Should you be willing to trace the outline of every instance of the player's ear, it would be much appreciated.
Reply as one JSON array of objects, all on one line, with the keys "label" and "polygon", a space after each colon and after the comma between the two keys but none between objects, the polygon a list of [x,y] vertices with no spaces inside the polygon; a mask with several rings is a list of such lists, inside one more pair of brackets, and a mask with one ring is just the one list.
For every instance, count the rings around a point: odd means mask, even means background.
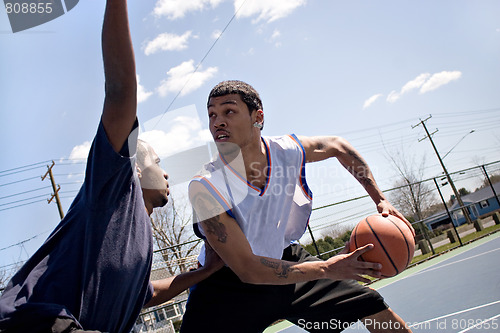
[{"label": "player's ear", "polygon": [[255,121],[257,121],[259,123],[263,123],[264,119],[264,114],[263,110],[260,109],[255,111],[256,113],[255,118],[256,116]]},{"label": "player's ear", "polygon": [[141,179],[142,177],[142,171],[138,165],[136,163],[136,167],[138,178]]},{"label": "player's ear", "polygon": [[255,127],[257,127],[260,129],[264,128],[263,127],[264,121],[264,114],[263,110],[259,109],[258,110],[254,110],[252,113],[252,121]]}]

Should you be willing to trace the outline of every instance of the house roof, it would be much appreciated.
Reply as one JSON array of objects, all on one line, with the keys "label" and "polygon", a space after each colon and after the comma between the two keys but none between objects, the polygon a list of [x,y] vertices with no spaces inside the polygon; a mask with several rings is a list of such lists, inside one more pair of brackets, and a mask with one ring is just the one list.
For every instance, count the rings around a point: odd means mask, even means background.
[{"label": "house roof", "polygon": [[[467,195],[461,197],[461,198],[464,203],[474,203],[478,202],[494,197],[494,196],[493,192],[490,186],[487,186]],[[493,184],[493,187],[497,195],[500,195],[500,182],[498,182]],[[459,203],[455,200],[453,204],[450,208],[452,210],[459,207]]]},{"label": "house roof", "polygon": [[[487,186],[467,195],[461,197],[463,202],[466,204],[474,203],[494,197],[493,191],[492,191],[490,186]],[[429,223],[434,221],[443,219],[443,218],[447,217],[447,213],[445,209],[442,210],[428,217],[423,220],[424,223]],[[493,188],[494,188],[497,195],[500,195],[500,182],[498,182],[493,184]],[[449,209],[451,211],[459,208],[459,203],[455,200],[453,204]]]}]

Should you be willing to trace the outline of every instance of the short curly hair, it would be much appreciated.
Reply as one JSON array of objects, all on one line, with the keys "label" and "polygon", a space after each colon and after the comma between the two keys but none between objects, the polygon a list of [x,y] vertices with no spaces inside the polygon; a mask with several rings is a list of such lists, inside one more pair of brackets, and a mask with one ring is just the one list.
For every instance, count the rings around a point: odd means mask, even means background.
[{"label": "short curly hair", "polygon": [[230,94],[239,94],[244,103],[246,104],[250,112],[250,113],[256,110],[263,110],[262,102],[260,97],[257,91],[250,85],[242,81],[234,80],[228,80],[219,83],[212,89],[208,97],[207,108],[209,103],[210,98],[224,96]]}]

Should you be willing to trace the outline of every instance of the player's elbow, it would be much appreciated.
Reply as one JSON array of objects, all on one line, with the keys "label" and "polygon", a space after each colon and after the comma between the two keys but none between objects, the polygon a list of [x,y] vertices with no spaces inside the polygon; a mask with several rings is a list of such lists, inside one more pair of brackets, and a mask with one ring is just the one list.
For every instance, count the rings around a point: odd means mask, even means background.
[{"label": "player's elbow", "polygon": [[264,280],[262,272],[259,272],[259,267],[252,265],[252,261],[250,260],[245,263],[247,264],[232,268],[235,273],[238,277],[243,283],[252,284],[266,284],[267,281]]},{"label": "player's elbow", "polygon": [[247,269],[241,271],[236,273],[239,278],[243,283],[252,284],[262,284],[263,282],[261,278],[258,275],[251,271]]}]

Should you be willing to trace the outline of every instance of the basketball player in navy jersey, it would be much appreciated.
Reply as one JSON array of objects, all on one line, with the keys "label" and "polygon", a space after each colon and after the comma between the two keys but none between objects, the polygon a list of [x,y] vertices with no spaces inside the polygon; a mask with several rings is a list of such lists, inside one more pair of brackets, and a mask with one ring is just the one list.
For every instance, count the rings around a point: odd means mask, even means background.
[{"label": "basketball player in navy jersey", "polygon": [[[392,311],[377,292],[358,283],[368,281],[363,275],[380,278],[380,264],[358,261],[360,255],[371,249],[371,244],[350,253],[344,252],[325,261],[318,260],[303,250],[297,241],[305,231],[312,208],[312,194],[307,185],[305,174],[305,163],[335,158],[359,181],[374,202],[379,213],[385,216],[394,215],[405,221],[414,233],[412,226],[384,197],[364,159],[347,141],[339,137],[298,137],[292,134],[278,137],[261,137],[264,121],[264,114],[259,94],[249,85],[240,81],[224,81],[212,89],[207,104],[210,130],[218,149],[218,156],[203,169],[190,183],[189,195],[199,221],[193,226],[200,237],[206,238],[227,266],[194,287],[188,301],[181,332],[260,332],[277,320],[286,319],[311,332],[339,332],[360,319],[371,332],[410,332],[405,322]],[[204,263],[205,258],[200,256],[200,263]]]},{"label": "basketball player in navy jersey", "polygon": [[89,154],[84,183],[65,217],[41,247],[12,278],[0,298],[0,333],[30,333],[95,332],[128,333],[133,327],[142,308],[163,303],[222,267],[222,263],[214,253],[209,251],[209,263],[201,269],[158,281],[149,282],[153,250],[153,245],[150,215],[155,207],[166,205],[169,192],[166,174],[159,165],[159,158],[149,144],[137,141],[137,86],[134,58],[127,17],[127,5],[125,0],[107,0],[102,35],[102,41],[106,91],[101,121]]}]

